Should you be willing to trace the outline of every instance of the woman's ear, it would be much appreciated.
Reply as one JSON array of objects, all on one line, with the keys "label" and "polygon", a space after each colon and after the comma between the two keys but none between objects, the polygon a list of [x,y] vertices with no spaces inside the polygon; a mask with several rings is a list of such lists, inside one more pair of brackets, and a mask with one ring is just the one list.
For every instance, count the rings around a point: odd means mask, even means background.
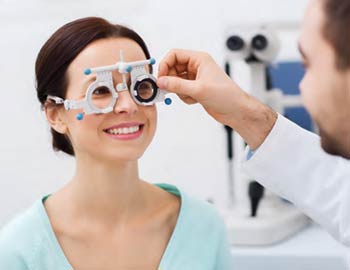
[{"label": "woman's ear", "polygon": [[68,128],[64,120],[63,113],[63,109],[61,106],[57,106],[49,104],[46,104],[44,108],[46,116],[47,119],[50,124],[51,127],[57,132],[62,134],[66,134],[68,129]]}]

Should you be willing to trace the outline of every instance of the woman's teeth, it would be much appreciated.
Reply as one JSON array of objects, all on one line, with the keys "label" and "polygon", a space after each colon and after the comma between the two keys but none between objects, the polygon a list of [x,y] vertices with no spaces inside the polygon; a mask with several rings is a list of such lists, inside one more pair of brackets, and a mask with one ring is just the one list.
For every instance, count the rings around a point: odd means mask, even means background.
[{"label": "woman's teeth", "polygon": [[131,127],[126,127],[122,128],[110,129],[106,130],[107,133],[115,135],[125,134],[129,134],[134,133],[138,131],[139,131],[140,127],[141,126],[135,126]]}]

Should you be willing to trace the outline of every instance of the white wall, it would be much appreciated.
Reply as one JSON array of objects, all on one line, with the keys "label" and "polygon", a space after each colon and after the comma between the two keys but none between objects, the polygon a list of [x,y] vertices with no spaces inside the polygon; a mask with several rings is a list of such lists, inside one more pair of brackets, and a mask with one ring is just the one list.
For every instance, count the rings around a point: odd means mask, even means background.
[{"label": "white wall", "polygon": [[[199,1],[179,0],[175,1],[155,0],[133,0],[125,1],[115,0],[101,1],[63,0],[59,1],[45,0],[0,0],[0,65],[1,91],[0,121],[1,125],[0,146],[0,225],[29,205],[41,195],[53,192],[71,178],[74,168],[74,160],[61,154],[56,154],[51,151],[49,130],[36,98],[34,83],[34,65],[36,56],[41,46],[56,29],[68,21],[81,17],[95,15],[104,17],[116,23],[123,23],[133,28],[143,36],[149,46],[152,56],[160,60],[170,48],[175,47],[207,51],[212,54],[219,64],[223,64],[223,33],[226,26],[238,23],[266,21],[300,22],[308,0],[233,0]],[[151,182],[167,182],[175,184],[193,195],[204,199],[211,197],[221,206],[226,202],[226,181],[227,181],[225,132],[223,127],[207,116],[199,105],[186,106],[174,97],[173,105],[169,107],[159,106],[159,127],[154,141],[140,162],[141,176]],[[296,34],[283,36],[284,47],[281,53],[282,58],[297,58],[295,46]]]}]

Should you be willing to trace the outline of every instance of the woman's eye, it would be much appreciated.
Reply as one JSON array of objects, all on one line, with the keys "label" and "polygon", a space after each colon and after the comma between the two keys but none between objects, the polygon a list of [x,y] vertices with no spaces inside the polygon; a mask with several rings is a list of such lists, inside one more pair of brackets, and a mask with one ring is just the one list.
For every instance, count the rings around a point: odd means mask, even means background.
[{"label": "woman's eye", "polygon": [[147,82],[144,83],[143,82],[140,86],[139,84],[138,90],[140,91],[144,91],[142,92],[153,90],[153,88],[151,84]]},{"label": "woman's eye", "polygon": [[152,90],[152,88],[148,86],[141,86],[140,88],[139,86],[139,91],[144,93],[145,92]]},{"label": "woman's eye", "polygon": [[93,92],[94,95],[105,95],[110,94],[110,90],[107,87],[104,86],[96,88]]}]

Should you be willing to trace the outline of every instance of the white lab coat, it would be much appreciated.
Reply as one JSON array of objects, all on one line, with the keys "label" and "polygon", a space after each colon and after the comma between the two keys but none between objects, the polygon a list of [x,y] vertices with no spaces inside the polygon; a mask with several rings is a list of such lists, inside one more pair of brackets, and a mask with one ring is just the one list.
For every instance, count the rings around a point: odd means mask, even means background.
[{"label": "white lab coat", "polygon": [[317,223],[318,223],[339,241],[350,248],[350,161],[342,158],[330,155],[323,151],[320,144],[320,140],[318,136],[301,128],[279,114],[276,124],[261,146],[257,149],[252,157],[248,160],[243,162],[242,167],[245,172],[273,192],[290,201]]}]

